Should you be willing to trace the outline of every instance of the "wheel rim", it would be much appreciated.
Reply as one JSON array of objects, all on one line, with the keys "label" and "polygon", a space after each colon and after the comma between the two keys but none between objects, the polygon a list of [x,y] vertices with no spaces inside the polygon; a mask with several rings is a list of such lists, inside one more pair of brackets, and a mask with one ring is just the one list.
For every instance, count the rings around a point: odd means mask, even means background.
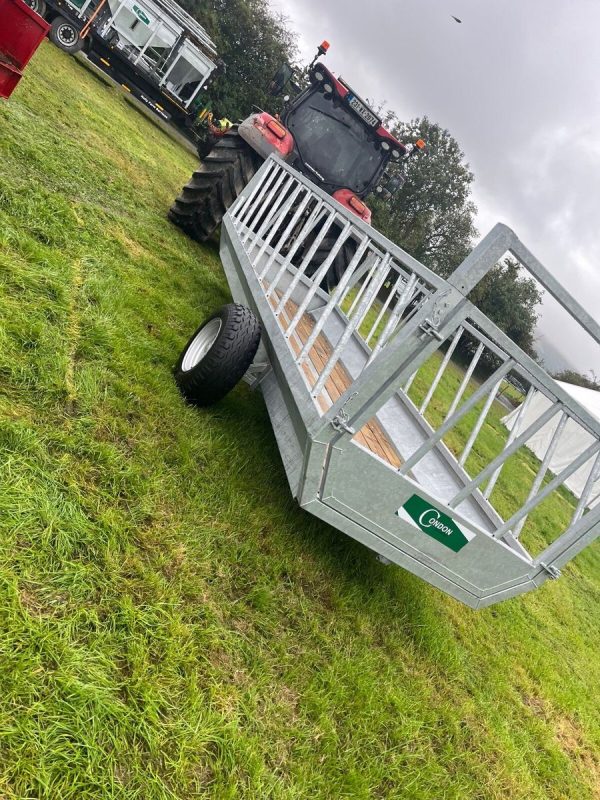
[{"label": "wheel rim", "polygon": [[186,372],[195,367],[205,356],[216,340],[220,332],[222,324],[221,320],[217,318],[207,323],[195,336],[188,348],[182,362],[182,370]]},{"label": "wheel rim", "polygon": [[76,40],[78,35],[74,28],[68,24],[60,25],[57,31],[57,38],[63,45],[67,46],[71,46]]}]

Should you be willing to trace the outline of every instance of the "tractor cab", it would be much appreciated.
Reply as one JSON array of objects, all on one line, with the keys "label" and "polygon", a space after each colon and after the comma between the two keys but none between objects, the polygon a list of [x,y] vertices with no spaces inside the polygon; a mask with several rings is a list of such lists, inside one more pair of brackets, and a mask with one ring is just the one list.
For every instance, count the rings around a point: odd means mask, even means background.
[{"label": "tractor cab", "polygon": [[326,192],[333,195],[340,190],[348,190],[358,198],[364,198],[374,190],[390,162],[399,162],[408,152],[407,148],[383,128],[379,116],[346,84],[331,73],[322,63],[318,62],[310,68],[308,86],[284,110],[281,120],[293,138],[293,152],[287,160]]}]

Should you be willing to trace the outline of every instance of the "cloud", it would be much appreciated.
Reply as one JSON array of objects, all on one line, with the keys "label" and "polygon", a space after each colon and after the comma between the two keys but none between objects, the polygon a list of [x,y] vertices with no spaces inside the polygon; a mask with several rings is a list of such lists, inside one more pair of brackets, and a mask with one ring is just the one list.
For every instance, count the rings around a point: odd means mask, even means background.
[{"label": "cloud", "polygon": [[[600,190],[600,49],[597,45],[597,32],[600,28],[600,5],[594,0],[580,0],[576,5],[559,0],[487,0],[457,0],[448,3],[434,0],[384,0],[366,5],[363,0],[271,0],[273,7],[287,15],[300,36],[299,44],[303,58],[310,59],[323,37],[331,42],[327,63],[370,99],[385,101],[403,119],[425,114],[451,131],[461,145],[475,175],[474,198],[479,208],[478,228],[484,234],[498,219],[511,226],[525,243],[596,319],[600,318]],[[544,303],[540,328],[544,335],[558,344],[580,370],[600,369],[600,347],[567,322],[553,303]],[[462,19],[462,26],[452,21],[452,14]]]}]

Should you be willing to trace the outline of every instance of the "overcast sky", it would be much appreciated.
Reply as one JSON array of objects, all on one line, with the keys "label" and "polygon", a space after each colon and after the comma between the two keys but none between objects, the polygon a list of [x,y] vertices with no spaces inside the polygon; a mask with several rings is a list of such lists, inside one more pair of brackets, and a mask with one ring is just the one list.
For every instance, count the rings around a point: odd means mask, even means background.
[{"label": "overcast sky", "polygon": [[[327,38],[332,44],[326,60],[329,67],[350,82],[361,95],[384,101],[402,120],[426,114],[456,136],[475,175],[474,199],[479,209],[477,224],[482,236],[498,221],[506,222],[597,320],[600,314],[600,0],[374,0],[270,0],[274,10],[283,12],[299,35],[298,44],[303,60],[310,60],[318,43]],[[554,303],[544,303],[540,331],[581,370],[600,372],[600,348],[566,322]],[[457,24],[450,15],[459,17],[463,24]]]}]

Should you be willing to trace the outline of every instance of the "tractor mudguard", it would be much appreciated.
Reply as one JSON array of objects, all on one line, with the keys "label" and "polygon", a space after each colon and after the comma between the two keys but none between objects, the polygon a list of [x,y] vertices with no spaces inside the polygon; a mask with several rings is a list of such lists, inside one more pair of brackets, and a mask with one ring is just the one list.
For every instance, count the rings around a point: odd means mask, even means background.
[{"label": "tractor mudguard", "polygon": [[289,158],[294,148],[294,140],[292,136],[282,123],[273,116],[265,112],[250,116],[239,125],[238,134],[261,156],[265,159],[275,153],[285,160]]}]

